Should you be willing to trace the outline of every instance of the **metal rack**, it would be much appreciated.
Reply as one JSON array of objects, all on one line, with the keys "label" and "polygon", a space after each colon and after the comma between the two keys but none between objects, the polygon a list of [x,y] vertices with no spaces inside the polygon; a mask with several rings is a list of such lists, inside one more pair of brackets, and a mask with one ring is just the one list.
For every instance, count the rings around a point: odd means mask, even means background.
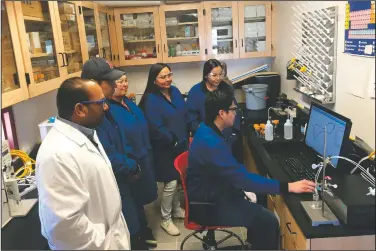
[{"label": "metal rack", "polygon": [[289,62],[288,69],[294,71],[295,78],[299,84],[295,90],[323,104],[331,104],[335,103],[336,62],[337,58],[337,40],[338,8],[334,6],[323,9],[313,10],[313,3],[304,2],[293,7],[294,15],[293,23],[295,36],[292,38],[296,52],[292,53],[294,58]]}]

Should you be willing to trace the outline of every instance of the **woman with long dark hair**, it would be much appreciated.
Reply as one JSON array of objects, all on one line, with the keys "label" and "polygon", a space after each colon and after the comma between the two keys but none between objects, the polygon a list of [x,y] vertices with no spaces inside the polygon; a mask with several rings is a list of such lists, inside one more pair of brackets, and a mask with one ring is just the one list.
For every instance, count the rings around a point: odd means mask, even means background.
[{"label": "woman with long dark hair", "polygon": [[[205,119],[205,102],[206,94],[215,90],[228,90],[234,88],[223,81],[226,74],[221,62],[215,59],[211,59],[204,63],[202,80],[191,88],[188,94],[186,103],[187,109],[187,116],[188,130],[193,137],[201,122],[202,123]],[[240,131],[240,115],[237,113],[233,128],[226,128],[223,132],[224,135],[231,148],[233,149],[233,153],[239,162],[243,164],[242,154],[238,154],[241,152],[241,137],[237,135]],[[234,99],[235,104],[237,104],[236,100]]]},{"label": "woman with long dark hair", "polygon": [[184,218],[186,212],[180,206],[179,197],[177,191],[177,182],[179,175],[175,169],[173,164],[174,160],[178,155],[186,150],[188,145],[187,136],[187,129],[185,111],[185,102],[181,93],[176,87],[171,85],[173,74],[169,65],[158,63],[150,67],[147,85],[139,105],[144,112],[149,124],[150,139],[154,156],[157,182],[164,182],[164,188],[161,203],[161,211],[162,219],[161,226],[169,235],[179,235],[180,232],[171,219],[173,217],[180,218]]}]

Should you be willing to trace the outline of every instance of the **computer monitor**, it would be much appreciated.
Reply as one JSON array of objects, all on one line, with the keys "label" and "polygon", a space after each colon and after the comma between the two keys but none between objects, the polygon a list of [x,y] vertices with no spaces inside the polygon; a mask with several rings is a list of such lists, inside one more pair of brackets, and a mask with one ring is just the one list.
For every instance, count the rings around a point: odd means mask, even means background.
[{"label": "computer monitor", "polygon": [[[326,125],[327,138],[326,151],[326,156],[343,156],[344,142],[349,139],[349,136],[352,124],[351,120],[324,107],[316,103],[312,103],[310,110],[309,120],[307,126],[305,137],[305,144],[313,149],[322,156],[324,155],[324,129]],[[334,167],[337,167],[338,163],[338,159],[332,159],[331,162]]]}]

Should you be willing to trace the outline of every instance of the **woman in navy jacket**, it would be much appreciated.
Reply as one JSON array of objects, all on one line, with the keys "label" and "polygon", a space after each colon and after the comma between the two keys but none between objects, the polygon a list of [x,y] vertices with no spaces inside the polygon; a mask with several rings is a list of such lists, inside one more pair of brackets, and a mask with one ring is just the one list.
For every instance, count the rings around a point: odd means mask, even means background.
[{"label": "woman in navy jacket", "polygon": [[[140,228],[135,237],[143,241],[152,246],[156,246],[157,242],[153,236],[152,231],[148,228],[145,214],[143,206],[152,202],[157,198],[157,188],[154,171],[153,156],[149,138],[148,124],[141,109],[133,102],[125,96],[128,89],[128,83],[127,76],[124,74],[116,83],[115,91],[111,99],[109,99],[109,108],[106,122],[98,129],[98,135],[115,170],[119,166],[128,166],[125,157],[135,162],[140,171],[133,180],[119,180],[119,188],[126,190],[125,186],[129,188],[130,193],[135,203],[137,215],[133,218],[138,218],[139,222]],[[129,219],[132,221],[136,219]],[[115,147],[117,145],[121,146]]]},{"label": "woman in navy jacket", "polygon": [[149,124],[150,137],[154,155],[157,181],[164,182],[164,189],[161,204],[161,209],[162,219],[161,226],[169,235],[179,235],[180,231],[173,223],[171,217],[184,218],[185,211],[180,207],[179,197],[176,191],[179,175],[175,168],[173,163],[175,158],[181,153],[187,149],[188,142],[187,139],[187,132],[185,112],[185,102],[179,90],[175,87],[171,85],[172,81],[172,75],[171,68],[165,64],[159,63],[151,66],[147,84],[144,94],[139,105],[144,111]]},{"label": "woman in navy jacket", "polygon": [[[233,87],[228,85],[223,81],[225,74],[221,62],[215,59],[210,59],[204,64],[202,81],[193,86],[189,91],[186,103],[187,109],[187,119],[189,131],[193,137],[200,123],[204,121],[205,117],[205,98],[207,93],[218,89],[221,90],[232,90]],[[230,128],[226,128],[223,133],[232,148],[234,143],[237,139],[237,135],[240,130],[240,115],[238,114],[235,119],[234,127]],[[238,161],[242,162],[240,155]],[[236,100],[234,99],[234,100],[236,104]]]}]

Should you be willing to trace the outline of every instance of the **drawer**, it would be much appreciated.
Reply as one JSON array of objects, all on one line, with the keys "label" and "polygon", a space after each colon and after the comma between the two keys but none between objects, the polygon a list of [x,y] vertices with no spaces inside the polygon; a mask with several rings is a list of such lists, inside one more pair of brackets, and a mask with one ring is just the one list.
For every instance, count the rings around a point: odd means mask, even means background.
[{"label": "drawer", "polygon": [[284,209],[284,226],[285,242],[285,248],[288,249],[306,250],[307,246],[307,241],[303,233],[297,224],[287,206],[285,206]]}]

